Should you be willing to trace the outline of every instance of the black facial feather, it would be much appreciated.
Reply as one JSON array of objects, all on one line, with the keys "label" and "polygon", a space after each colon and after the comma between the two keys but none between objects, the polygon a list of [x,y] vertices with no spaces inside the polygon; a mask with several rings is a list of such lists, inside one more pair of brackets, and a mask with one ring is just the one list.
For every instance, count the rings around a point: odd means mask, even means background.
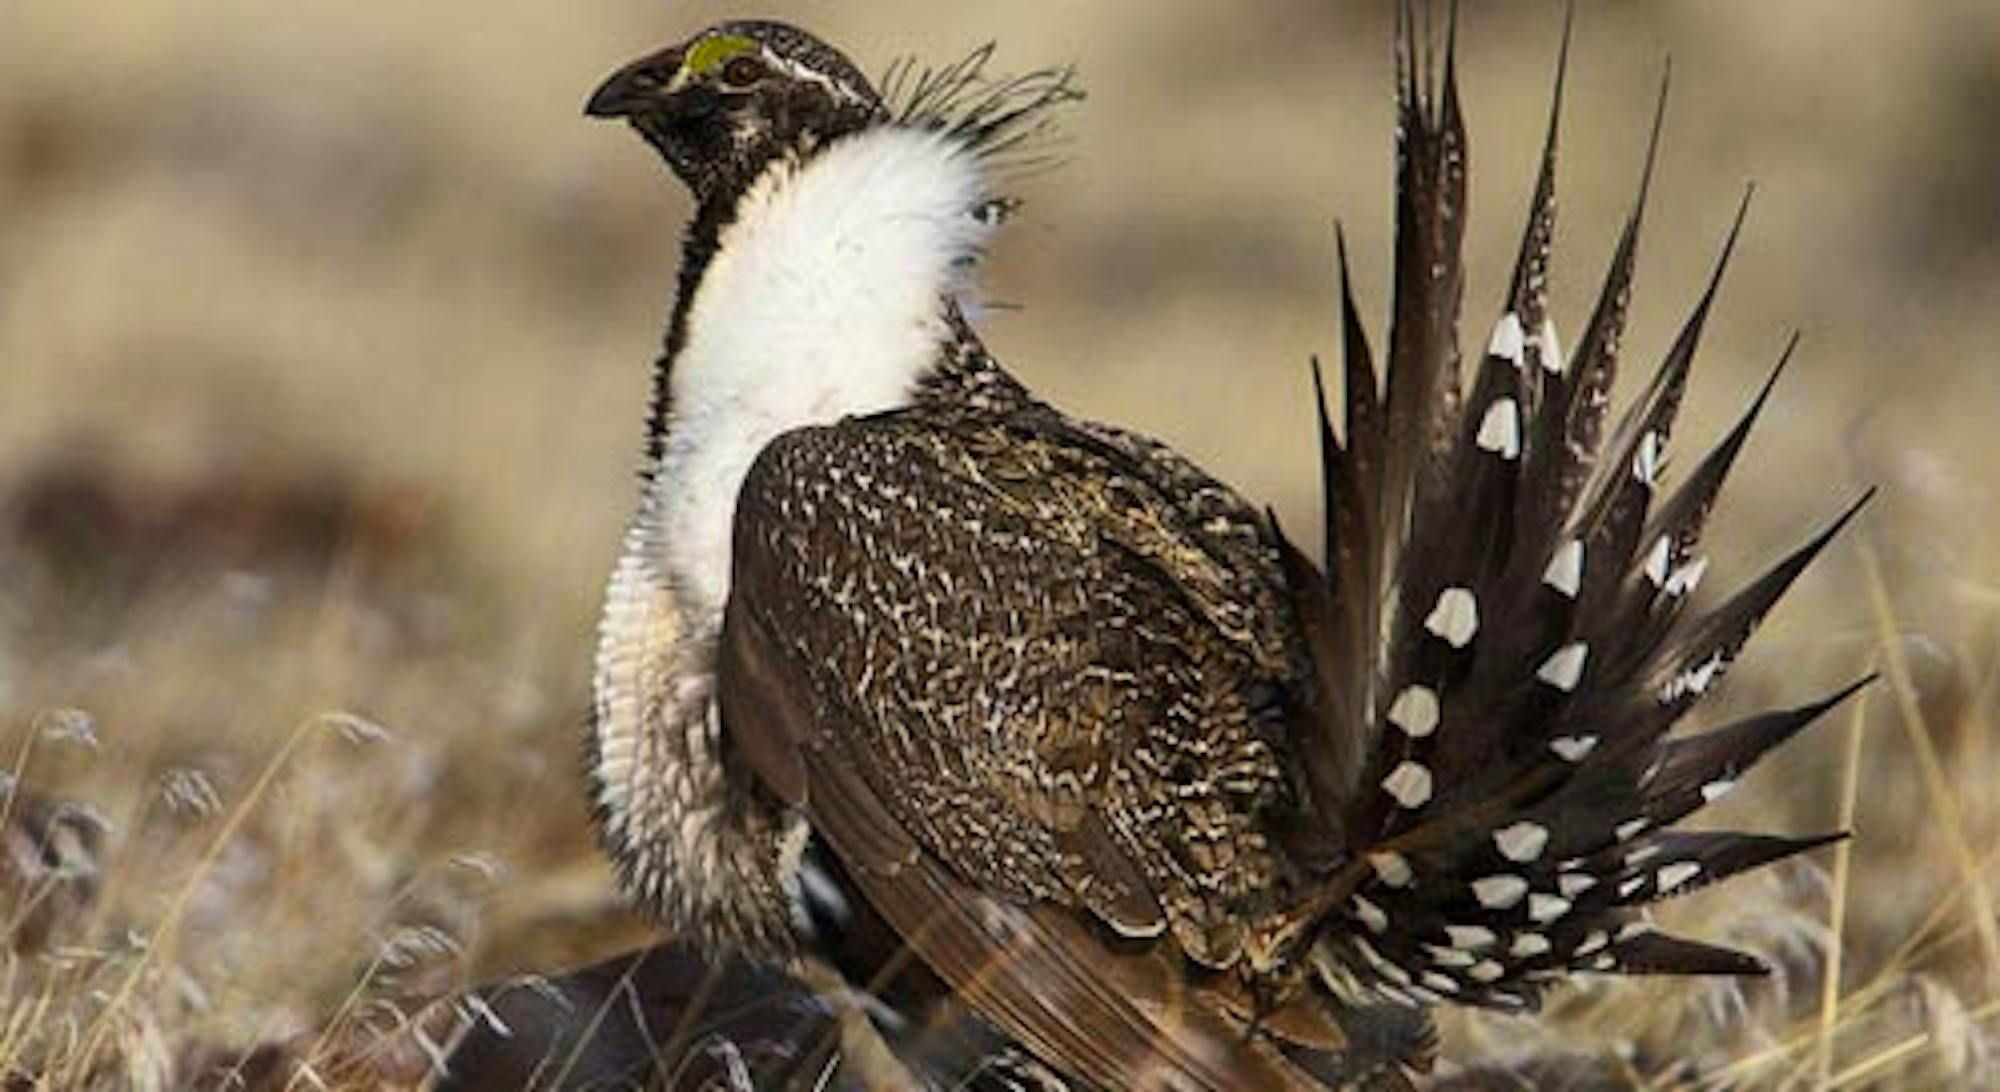
[{"label": "black facial feather", "polygon": [[[797,28],[773,22],[743,21],[720,24],[691,39],[624,66],[595,91],[585,111],[594,116],[625,117],[662,156],[704,204],[730,205],[774,160],[806,156],[845,136],[883,124],[938,131],[956,139],[991,168],[1013,174],[1048,164],[1044,151],[1056,136],[1052,108],[1082,99],[1073,68],[1049,68],[1016,75],[995,75],[989,70],[995,46],[989,43],[948,64],[928,69],[907,58],[892,64],[884,73],[881,93],[847,57]],[[754,51],[740,52],[691,73],[683,68],[688,58],[729,41],[755,43]]]},{"label": "black facial feather", "polygon": [[[586,105],[586,114],[603,117],[623,117],[655,148],[704,205],[726,211],[774,160],[806,155],[832,141],[882,121],[882,101],[865,75],[844,55],[795,27],[767,21],[738,21],[717,25],[690,39],[626,65],[600,85]],[[724,55],[690,67],[704,50],[720,50]]]}]

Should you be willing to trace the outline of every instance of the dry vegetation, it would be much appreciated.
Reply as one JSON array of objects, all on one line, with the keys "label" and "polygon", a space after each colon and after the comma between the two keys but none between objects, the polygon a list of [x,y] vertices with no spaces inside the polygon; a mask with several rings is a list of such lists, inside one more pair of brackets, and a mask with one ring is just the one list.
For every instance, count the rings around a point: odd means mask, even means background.
[{"label": "dry vegetation", "polygon": [[[651,935],[623,911],[592,845],[576,766],[593,604],[627,505],[641,400],[684,205],[633,140],[576,117],[584,91],[613,64],[726,11],[717,4],[495,5],[10,0],[0,21],[0,762],[12,791],[0,805],[0,1079],[52,1087],[184,1087],[203,1071],[271,1068],[309,1056],[327,1083],[420,1082],[430,1037],[401,1016],[466,982],[601,959]],[[1543,1021],[1451,1020],[1448,1055],[1508,1087],[1559,1087],[1569,1057],[1597,1058],[1650,1088],[1999,1087],[2000,817],[1994,727],[2000,712],[2000,515],[1991,480],[2000,402],[2000,10],[1984,2],[1686,1],[1585,7],[1566,139],[1561,316],[1579,323],[1633,181],[1659,60],[1675,55],[1675,90],[1632,350],[1655,354],[1694,293],[1744,179],[1762,187],[1710,340],[1685,436],[1714,436],[1796,324],[1807,338],[1719,521],[1719,571],[1739,576],[1871,482],[1886,495],[1781,611],[1703,720],[1816,695],[1871,668],[1885,678],[1732,797],[1727,817],[1793,831],[1852,826],[1851,846],[1672,907],[1684,926],[1771,954],[1781,973],[1760,982],[1592,983],[1563,995]],[[1368,306],[1385,303],[1390,126],[1386,4],[1267,0],[1251,5],[1015,3],[1003,16],[900,0],[836,9],[773,3],[879,67],[900,51],[944,56],[991,37],[1020,65],[1075,59],[1094,97],[1075,111],[1066,167],[1022,183],[1031,205],[990,269],[991,334],[999,353],[1064,405],[1159,432],[1303,523],[1314,513],[1303,357],[1331,344],[1330,219],[1344,216]],[[1530,174],[1559,14],[1552,3],[1467,4],[1462,57],[1475,152],[1473,308],[1495,298]]]}]

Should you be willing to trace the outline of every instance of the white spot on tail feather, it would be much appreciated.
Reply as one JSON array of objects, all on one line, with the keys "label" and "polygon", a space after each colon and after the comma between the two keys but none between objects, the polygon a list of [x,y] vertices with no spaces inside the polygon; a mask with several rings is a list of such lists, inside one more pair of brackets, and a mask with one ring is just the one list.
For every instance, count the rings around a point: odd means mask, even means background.
[{"label": "white spot on tail feather", "polygon": [[1460,967],[1469,966],[1474,963],[1476,957],[1469,953],[1456,948],[1433,945],[1425,945],[1425,950],[1433,964],[1444,967]]},{"label": "white spot on tail feather", "polygon": [[1635,849],[1625,855],[1625,862],[1628,867],[1636,867],[1645,863],[1658,856],[1663,852],[1658,844],[1649,844]]},{"label": "white spot on tail feather", "polygon": [[1485,877],[1474,881],[1471,886],[1474,896],[1481,905],[1489,909],[1506,909],[1518,904],[1528,890],[1529,885],[1526,879],[1519,876],[1503,874]]},{"label": "white spot on tail feather", "polygon": [[1585,642],[1577,641],[1564,646],[1548,657],[1537,671],[1537,679],[1565,693],[1573,692],[1579,683],[1588,655],[1588,646]]},{"label": "white spot on tail feather", "polygon": [[1419,976],[1422,983],[1441,994],[1457,994],[1460,990],[1460,986],[1456,981],[1436,971],[1425,971]]},{"label": "white spot on tail feather", "polygon": [[1351,906],[1357,918],[1373,933],[1379,935],[1385,932],[1389,923],[1388,915],[1376,904],[1357,893],[1351,899]]},{"label": "white spot on tail feather", "polygon": [[1453,947],[1466,950],[1478,950],[1492,945],[1498,940],[1494,931],[1484,926],[1451,924],[1444,928]]},{"label": "white spot on tail feather", "polygon": [[1379,970],[1388,967],[1395,965],[1379,953],[1365,938],[1355,938],[1354,945],[1365,961]]},{"label": "white spot on tail feather", "polygon": [[1400,988],[1383,984],[1376,984],[1373,989],[1382,998],[1406,1007],[1415,1007],[1419,1004],[1412,996]]},{"label": "white spot on tail feather", "polygon": [[1529,917],[1539,923],[1548,923],[1568,913],[1573,905],[1570,900],[1556,895],[1537,892],[1529,895]]},{"label": "white spot on tail feather", "polygon": [[1557,331],[1552,319],[1545,317],[1535,340],[1538,345],[1543,369],[1551,373],[1562,373],[1568,364],[1563,355]]},{"label": "white spot on tail feather", "polygon": [[1492,333],[1487,351],[1489,356],[1504,360],[1520,369],[1524,363],[1525,334],[1519,317],[1514,311],[1508,311],[1497,323]]},{"label": "white spot on tail feather", "polygon": [[1721,672],[1725,664],[1722,654],[1719,650],[1701,664],[1685,669],[1670,680],[1662,690],[1661,704],[1671,704],[1691,695],[1698,696],[1706,691]]},{"label": "white spot on tail feather", "polygon": [[1664,893],[1668,893],[1700,875],[1702,869],[1699,863],[1691,861],[1679,861],[1664,866],[1657,870],[1656,879],[1658,890]]},{"label": "white spot on tail feather", "polygon": [[1413,877],[1412,870],[1407,859],[1400,853],[1393,851],[1383,851],[1368,855],[1368,860],[1379,880],[1387,886],[1393,888],[1401,888],[1408,885]]},{"label": "white spot on tail feather", "polygon": [[1381,983],[1364,983],[1348,964],[1333,954],[1326,943],[1314,945],[1311,955],[1311,961],[1319,973],[1324,986],[1337,998],[1347,1004],[1353,1004],[1371,994],[1380,993]]},{"label": "white spot on tail feather", "polygon": [[1470,590],[1462,587],[1450,587],[1442,591],[1425,622],[1426,629],[1455,648],[1463,648],[1472,640],[1478,629],[1478,616],[1476,599]]},{"label": "white spot on tail feather", "polygon": [[1400,985],[1408,986],[1411,982],[1411,977],[1405,969],[1380,954],[1369,942],[1362,938],[1355,938],[1353,943],[1368,964],[1379,973]]},{"label": "white spot on tail feather", "polygon": [[1708,567],[1708,558],[1698,557],[1687,563],[1675,568],[1665,583],[1665,591],[1671,596],[1682,597],[1692,593],[1699,585]]},{"label": "white spot on tail feather", "polygon": [[1487,408],[1476,436],[1476,443],[1482,449],[1497,454],[1504,460],[1514,460],[1520,455],[1521,429],[1518,404],[1512,397],[1501,397],[1494,400]]},{"label": "white spot on tail feather", "polygon": [[1436,729],[1440,714],[1438,698],[1435,691],[1425,686],[1413,685],[1404,688],[1391,705],[1387,714],[1388,720],[1412,738],[1426,737]]},{"label": "white spot on tail feather", "polygon": [[1433,780],[1430,770],[1420,763],[1406,759],[1388,774],[1382,782],[1382,787],[1405,809],[1419,809],[1432,798]]},{"label": "white spot on tail feather", "polygon": [[1509,955],[1519,958],[1530,958],[1550,952],[1552,946],[1546,936],[1533,932],[1522,932],[1515,937],[1509,949]]},{"label": "white spot on tail feather", "polygon": [[1594,887],[1599,882],[1593,875],[1581,872],[1565,872],[1558,875],[1557,880],[1558,891],[1565,897],[1573,899]]},{"label": "white spot on tail feather", "polygon": [[1663,534],[1656,539],[1650,548],[1643,565],[1643,574],[1656,587],[1663,587],[1668,578],[1671,555],[1671,542],[1669,536]]},{"label": "white spot on tail feather", "polygon": [[1493,836],[1496,847],[1503,857],[1518,863],[1527,863],[1539,858],[1548,844],[1550,833],[1546,826],[1530,821],[1524,820],[1496,830]]},{"label": "white spot on tail feather", "polygon": [[1570,763],[1582,762],[1598,744],[1598,737],[1594,735],[1567,735],[1553,738],[1550,742],[1550,748],[1557,756]]},{"label": "white spot on tail feather", "polygon": [[1641,437],[1634,455],[1633,472],[1635,479],[1649,488],[1656,486],[1662,451],[1661,439],[1657,431],[1648,429]]},{"label": "white spot on tail feather", "polygon": [[1559,547],[1552,556],[1543,574],[1543,583],[1568,598],[1575,598],[1579,591],[1583,572],[1584,556],[1584,544],[1578,539],[1572,538]]}]

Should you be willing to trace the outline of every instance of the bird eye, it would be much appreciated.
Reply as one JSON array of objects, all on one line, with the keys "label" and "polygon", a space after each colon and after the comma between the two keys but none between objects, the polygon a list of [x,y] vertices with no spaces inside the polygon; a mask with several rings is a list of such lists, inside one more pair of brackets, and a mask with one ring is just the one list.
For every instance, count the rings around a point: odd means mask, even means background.
[{"label": "bird eye", "polygon": [[769,70],[763,61],[756,57],[747,54],[734,57],[725,63],[719,73],[721,81],[724,85],[736,89],[746,89],[758,83],[767,75]]}]

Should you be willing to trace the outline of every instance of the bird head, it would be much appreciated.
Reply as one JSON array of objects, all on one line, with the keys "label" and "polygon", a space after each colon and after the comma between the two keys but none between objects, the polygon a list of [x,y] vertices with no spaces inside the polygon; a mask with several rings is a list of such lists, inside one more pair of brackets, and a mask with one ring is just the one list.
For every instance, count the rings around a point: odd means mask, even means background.
[{"label": "bird head", "polygon": [[787,155],[801,156],[884,118],[884,102],[865,75],[843,54],[800,29],[778,22],[734,21],[716,25],[687,40],[632,62],[609,77],[589,98],[584,112],[593,117],[623,117],[651,143],[699,199],[727,198],[743,191],[770,162]]}]

